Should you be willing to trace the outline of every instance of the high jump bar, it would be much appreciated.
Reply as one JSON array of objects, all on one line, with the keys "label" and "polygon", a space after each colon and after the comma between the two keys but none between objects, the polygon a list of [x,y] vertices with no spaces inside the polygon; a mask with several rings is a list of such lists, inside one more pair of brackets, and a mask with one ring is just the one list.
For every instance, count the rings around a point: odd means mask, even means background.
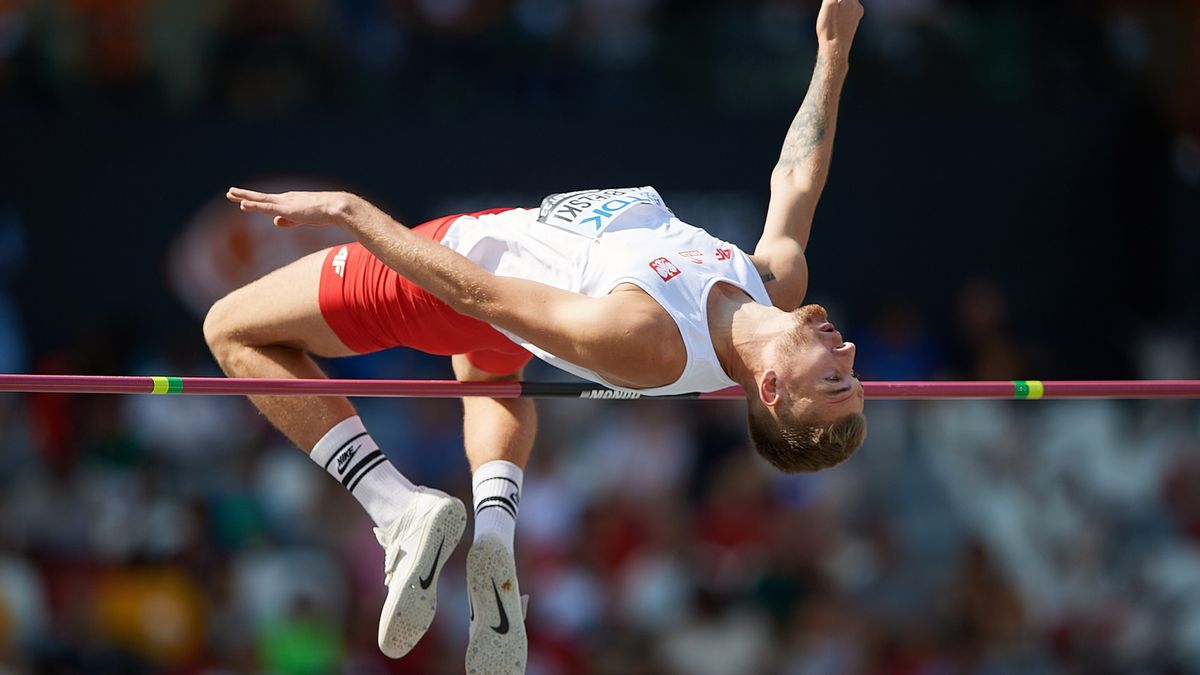
[{"label": "high jump bar", "polygon": [[[745,398],[741,387],[732,387],[714,392],[656,396],[610,389],[589,383],[519,382],[470,382],[423,380],[350,379],[272,379],[156,376],[107,376],[0,374],[0,392],[219,395],[328,396],[420,398],[488,397],[493,398],[567,398],[613,400],[648,398],[674,398],[720,400]],[[933,400],[956,399],[1031,400],[1048,399],[1163,399],[1200,398],[1200,380],[1137,380],[1073,381],[1008,380],[1002,381],[869,381],[863,383],[866,398],[876,400]]]}]

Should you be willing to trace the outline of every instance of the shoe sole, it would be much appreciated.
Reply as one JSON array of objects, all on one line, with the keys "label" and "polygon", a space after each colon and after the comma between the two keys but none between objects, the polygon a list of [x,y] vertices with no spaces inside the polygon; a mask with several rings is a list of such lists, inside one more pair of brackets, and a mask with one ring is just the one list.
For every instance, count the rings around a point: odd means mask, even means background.
[{"label": "shoe sole", "polygon": [[[465,508],[459,500],[453,499],[446,502],[429,517],[422,533],[418,547],[420,558],[410,568],[409,574],[403,579],[393,578],[381,614],[378,642],[381,651],[390,658],[399,658],[408,653],[428,630],[436,613],[438,579],[445,563],[457,546],[465,529],[466,521]],[[434,573],[427,587],[421,588],[421,575],[432,568]]]},{"label": "shoe sole", "polygon": [[[466,674],[471,675],[520,675],[524,673],[527,661],[527,637],[513,557],[500,542],[484,539],[472,545],[467,558],[467,577],[473,620],[466,656]],[[500,633],[494,628],[508,623],[506,633]],[[503,605],[504,617],[497,605],[497,595]]]}]

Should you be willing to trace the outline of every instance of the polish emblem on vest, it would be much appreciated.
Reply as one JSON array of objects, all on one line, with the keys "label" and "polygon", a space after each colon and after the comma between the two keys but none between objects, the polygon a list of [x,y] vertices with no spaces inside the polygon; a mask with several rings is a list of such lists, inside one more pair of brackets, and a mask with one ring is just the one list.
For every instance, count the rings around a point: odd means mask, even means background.
[{"label": "polish emblem on vest", "polygon": [[659,257],[649,262],[649,266],[657,273],[664,282],[668,281],[681,273],[680,269],[672,262],[668,259],[664,257]]}]

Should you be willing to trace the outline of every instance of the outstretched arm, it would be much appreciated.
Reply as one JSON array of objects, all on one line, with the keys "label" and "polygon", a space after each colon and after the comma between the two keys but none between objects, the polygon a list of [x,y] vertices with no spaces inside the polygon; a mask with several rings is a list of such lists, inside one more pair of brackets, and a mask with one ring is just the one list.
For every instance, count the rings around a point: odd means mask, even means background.
[{"label": "outstretched arm", "polygon": [[762,236],[755,249],[755,256],[764,260],[780,285],[791,288],[798,304],[807,284],[807,271],[803,256],[807,246],[816,206],[826,181],[830,163],[840,94],[848,69],[848,55],[863,10],[858,0],[823,0],[816,27],[819,47],[810,87],[785,137],[779,160],[771,174],[771,198]]},{"label": "outstretched arm", "polygon": [[631,349],[628,337],[639,332],[645,315],[631,309],[626,301],[613,295],[595,298],[524,279],[496,276],[459,253],[415,233],[360,197],[341,192],[289,192],[275,195],[231,187],[226,197],[245,210],[270,214],[278,227],[335,225],[347,231],[384,264],[448,304],[459,313],[505,329],[570,362],[637,383],[664,367],[653,349]]}]

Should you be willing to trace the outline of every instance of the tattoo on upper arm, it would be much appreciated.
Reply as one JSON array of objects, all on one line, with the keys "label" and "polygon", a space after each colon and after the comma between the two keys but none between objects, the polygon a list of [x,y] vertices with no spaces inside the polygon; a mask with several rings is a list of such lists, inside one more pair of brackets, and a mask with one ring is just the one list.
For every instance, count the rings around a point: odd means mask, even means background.
[{"label": "tattoo on upper arm", "polygon": [[772,273],[768,272],[762,275],[761,274],[761,279],[764,283],[776,280],[776,276]]},{"label": "tattoo on upper arm", "polygon": [[826,135],[829,124],[829,112],[827,104],[828,88],[826,73],[829,63],[828,57],[818,53],[811,87],[789,129],[784,141],[779,163],[783,167],[794,168],[807,159],[820,146]]}]

